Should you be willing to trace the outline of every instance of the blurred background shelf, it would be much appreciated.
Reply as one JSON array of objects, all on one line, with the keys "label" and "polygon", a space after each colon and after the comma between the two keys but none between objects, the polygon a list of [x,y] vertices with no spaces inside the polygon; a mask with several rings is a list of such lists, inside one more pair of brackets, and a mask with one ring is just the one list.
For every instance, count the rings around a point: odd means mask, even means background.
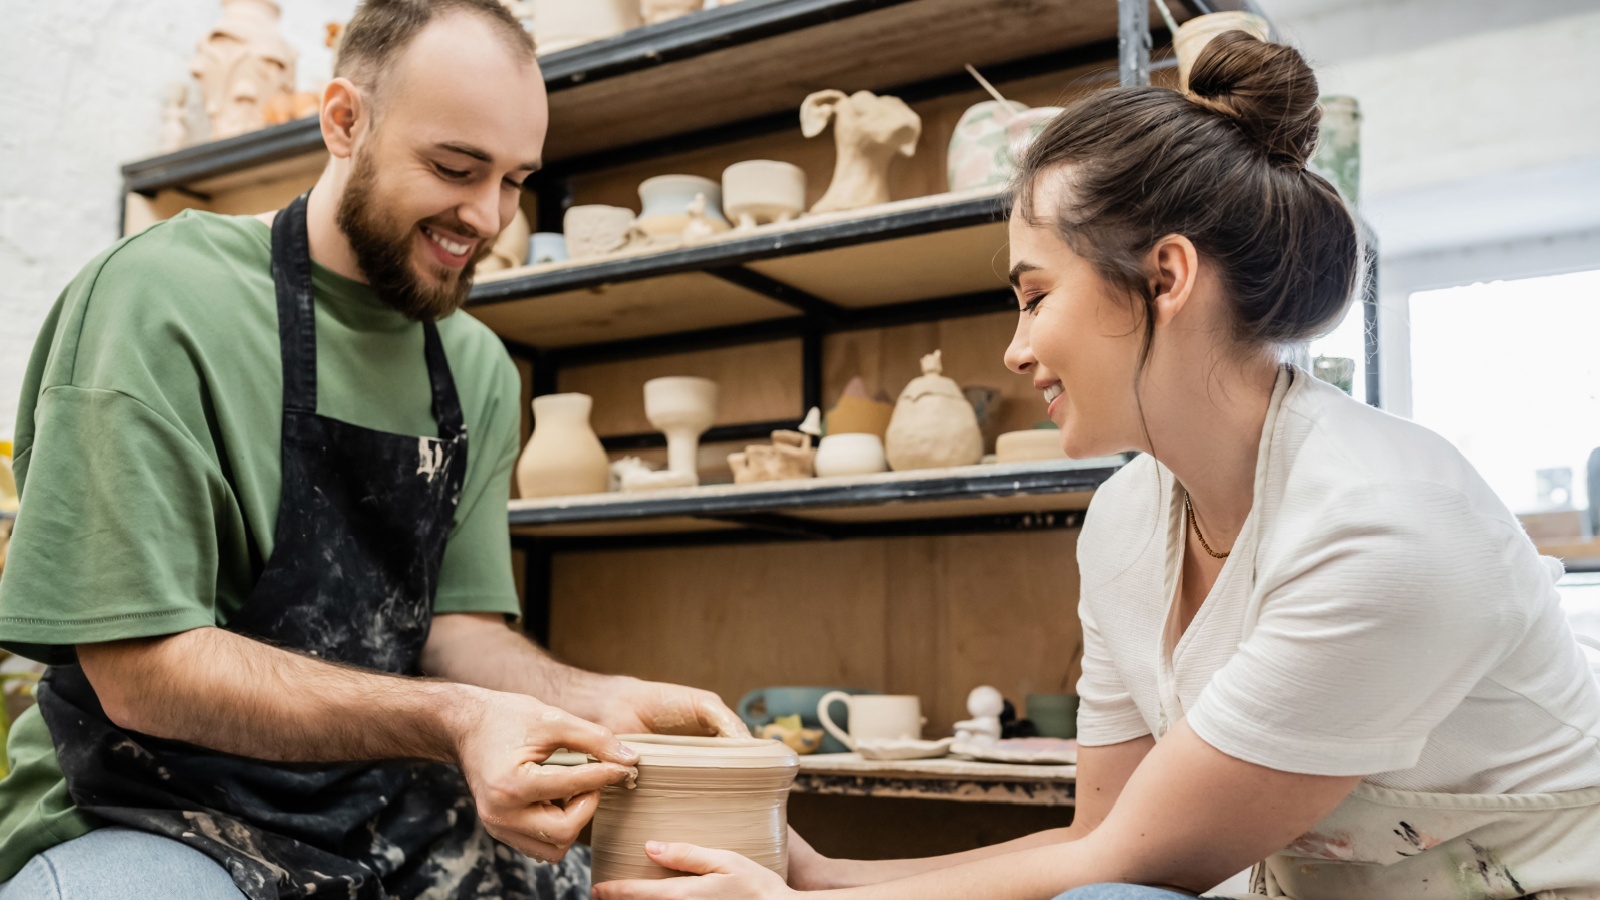
[{"label": "blurred background shelf", "polygon": [[800,771],[793,788],[794,793],[884,798],[921,799],[1028,806],[1069,807],[1075,804],[1076,766],[997,764],[950,758],[908,761],[869,761],[854,753],[801,756]]}]

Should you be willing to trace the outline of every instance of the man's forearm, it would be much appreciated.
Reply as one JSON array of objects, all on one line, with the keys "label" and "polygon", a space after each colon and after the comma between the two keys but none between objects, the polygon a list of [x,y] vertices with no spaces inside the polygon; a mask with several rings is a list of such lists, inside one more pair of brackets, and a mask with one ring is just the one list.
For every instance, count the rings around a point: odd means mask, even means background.
[{"label": "man's forearm", "polygon": [[597,675],[557,661],[520,633],[509,628],[499,614],[449,614],[436,616],[422,659],[423,672],[433,677],[496,690],[527,695],[591,721],[596,719],[605,694],[605,683],[614,676]]},{"label": "man's forearm", "polygon": [[280,649],[218,628],[204,628],[162,638],[80,646],[79,658],[109,717],[123,728],[234,754],[273,761],[307,763],[410,758],[453,761],[463,720],[475,714],[480,688],[387,675],[342,666]]}]

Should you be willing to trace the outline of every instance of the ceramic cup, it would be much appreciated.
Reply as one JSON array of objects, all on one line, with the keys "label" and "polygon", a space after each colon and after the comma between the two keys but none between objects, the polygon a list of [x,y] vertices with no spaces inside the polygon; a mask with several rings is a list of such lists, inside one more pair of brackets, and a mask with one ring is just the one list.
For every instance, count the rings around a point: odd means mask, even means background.
[{"label": "ceramic cup", "polygon": [[722,187],[715,181],[697,176],[683,175],[663,175],[650,178],[641,183],[638,190],[643,205],[637,224],[639,230],[652,239],[670,238],[683,235],[691,220],[689,209],[699,195],[704,195],[707,201],[705,220],[714,231],[725,231],[731,228],[722,211]]},{"label": "ceramic cup", "polygon": [[1026,717],[1034,723],[1040,736],[1064,739],[1074,739],[1077,735],[1077,715],[1081,698],[1072,694],[1028,694],[1025,699]]},{"label": "ceramic cup", "polygon": [[[801,717],[802,725],[808,728],[822,728],[817,712],[822,698],[830,694],[841,693],[855,696],[873,694],[877,692],[862,689],[796,686],[781,686],[759,689],[746,694],[737,704],[738,715],[753,733],[758,733],[762,727],[781,717],[797,715]],[[832,736],[825,735],[818,753],[845,753],[847,748]],[[848,712],[837,721],[848,729]]]},{"label": "ceramic cup", "polygon": [[736,221],[739,229],[748,230],[764,224],[789,221],[801,215],[805,207],[806,179],[804,171],[791,163],[768,160],[751,160],[730,165],[723,173],[724,208],[728,216]]},{"label": "ceramic cup", "polygon": [[873,474],[887,471],[888,466],[882,439],[877,434],[854,433],[826,435],[820,442],[815,462],[815,468],[818,478]]},{"label": "ceramic cup", "polygon": [[528,262],[531,266],[565,261],[569,258],[565,235],[557,233],[542,232],[533,234],[530,240]]},{"label": "ceramic cup", "polygon": [[577,260],[600,256],[620,250],[627,245],[635,217],[630,209],[601,205],[584,205],[571,207],[565,214],[563,224],[567,249],[571,259]]},{"label": "ceramic cup", "polygon": [[[920,698],[914,695],[850,695],[838,690],[823,696],[818,704],[817,715],[824,729],[843,744],[853,750],[859,741],[920,740],[925,720],[921,713]],[[848,731],[840,727],[831,717],[829,710],[834,703],[843,703],[849,712]]]}]

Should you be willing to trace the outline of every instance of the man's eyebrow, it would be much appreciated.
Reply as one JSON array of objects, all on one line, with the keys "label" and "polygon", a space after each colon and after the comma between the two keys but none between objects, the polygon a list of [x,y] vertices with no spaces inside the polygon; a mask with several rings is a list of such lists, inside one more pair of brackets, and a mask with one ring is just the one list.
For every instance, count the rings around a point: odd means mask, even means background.
[{"label": "man's eyebrow", "polygon": [[1021,276],[1026,273],[1039,270],[1040,267],[1026,262],[1019,262],[1011,269],[1009,279],[1010,283],[1013,288],[1019,287]]},{"label": "man's eyebrow", "polygon": [[[494,163],[494,157],[486,151],[474,146],[458,142],[442,142],[435,144],[435,148],[459,154],[487,163]],[[538,161],[521,164],[517,169],[536,172],[542,167],[542,163]]]}]

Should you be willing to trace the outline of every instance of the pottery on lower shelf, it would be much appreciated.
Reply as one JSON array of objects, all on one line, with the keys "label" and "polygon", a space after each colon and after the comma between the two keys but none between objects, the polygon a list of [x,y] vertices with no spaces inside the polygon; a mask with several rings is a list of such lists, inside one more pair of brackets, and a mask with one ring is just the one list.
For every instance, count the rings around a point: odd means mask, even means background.
[{"label": "pottery on lower shelf", "polygon": [[875,434],[856,433],[828,434],[820,442],[815,461],[816,476],[823,478],[866,475],[884,472],[888,467],[882,440]]},{"label": "pottery on lower shelf", "polygon": [[942,374],[942,353],[936,351],[922,358],[923,375],[911,381],[901,393],[887,432],[886,449],[889,465],[896,471],[977,465],[983,457],[983,438],[975,411],[957,384]]},{"label": "pottery on lower shelf", "polygon": [[666,435],[668,443],[668,470],[679,475],[692,477],[698,485],[698,467],[697,458],[699,438],[715,422],[719,390],[717,383],[705,378],[678,376],[652,379],[644,385],[646,417],[652,425]]},{"label": "pottery on lower shelf", "polygon": [[520,267],[526,263],[531,241],[531,227],[525,214],[519,209],[512,220],[495,240],[490,255],[479,261],[475,267],[477,272],[491,272]]},{"label": "pottery on lower shelf", "polygon": [[722,181],[724,210],[742,231],[766,224],[788,222],[804,212],[807,182],[804,171],[791,163],[769,160],[752,160],[733,164],[724,171]]},{"label": "pottery on lower shelf", "polygon": [[524,498],[603,493],[609,488],[609,458],[589,422],[593,398],[579,393],[541,395],[533,400],[534,432],[518,461],[517,478],[520,496]]},{"label": "pottery on lower shelf", "polygon": [[540,56],[558,52],[599,40],[642,26],[643,22],[639,0],[534,0],[535,36]]},{"label": "pottery on lower shelf", "polygon": [[894,405],[885,398],[874,397],[868,393],[862,378],[856,377],[847,384],[838,402],[826,415],[826,434],[862,433],[874,434],[881,438],[885,436],[894,411]]},{"label": "pottery on lower shelf", "polygon": [[808,95],[802,106],[800,116],[804,137],[812,138],[824,133],[831,120],[834,124],[837,157],[832,182],[822,197],[811,209],[812,213],[853,210],[890,202],[889,170],[896,156],[914,157],[922,129],[921,117],[897,97],[876,95],[864,90],[848,95],[838,90],[826,90]]},{"label": "pottery on lower shelf", "polygon": [[813,477],[816,452],[808,435],[795,431],[780,430],[772,433],[772,443],[768,445],[749,445],[744,452],[730,455],[728,460],[736,484],[745,484],[805,479]]},{"label": "pottery on lower shelf", "polygon": [[[639,185],[638,190],[643,206],[636,223],[637,229],[653,241],[683,237],[685,230],[694,218],[700,218],[715,232],[726,231],[732,228],[722,212],[722,190],[720,185],[711,179],[688,175],[662,175],[647,179]],[[701,216],[691,216],[691,210],[702,195],[704,208]]]},{"label": "pottery on lower shelf", "polygon": [[582,205],[569,208],[564,215],[563,224],[566,246],[570,259],[577,260],[595,258],[622,250],[628,245],[635,220],[632,209],[603,205]]},{"label": "pottery on lower shelf", "polygon": [[559,233],[541,232],[532,235],[530,240],[528,260],[529,265],[540,265],[566,261],[569,257],[565,235]]},{"label": "pottery on lower shelf", "polygon": [[610,469],[610,486],[613,491],[625,493],[642,493],[698,486],[697,474],[655,470],[637,457],[626,457],[611,464]]},{"label": "pottery on lower shelf", "polygon": [[1063,459],[1068,458],[1063,448],[1063,438],[1059,428],[1033,429],[1006,433],[999,436],[996,441],[996,462],[1004,464]]},{"label": "pottery on lower shelf", "polygon": [[1207,44],[1218,35],[1228,31],[1240,30],[1264,40],[1270,40],[1270,24],[1266,19],[1253,13],[1238,11],[1226,11],[1197,16],[1180,25],[1173,37],[1173,44],[1178,60],[1180,90],[1188,91],[1189,76],[1195,63]]}]

